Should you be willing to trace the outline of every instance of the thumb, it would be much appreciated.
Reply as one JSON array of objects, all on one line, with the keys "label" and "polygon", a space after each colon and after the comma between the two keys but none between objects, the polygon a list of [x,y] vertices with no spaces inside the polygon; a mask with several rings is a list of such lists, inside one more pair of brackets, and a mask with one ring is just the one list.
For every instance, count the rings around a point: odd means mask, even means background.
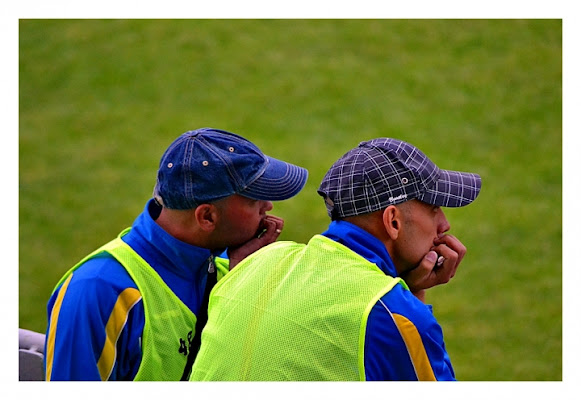
[{"label": "thumb", "polygon": [[421,263],[425,263],[423,262],[430,264],[430,266],[432,266],[436,263],[438,256],[438,254],[434,251],[432,250],[427,253]]},{"label": "thumb", "polygon": [[425,289],[433,286],[430,281],[434,266],[438,256],[435,251],[429,251],[421,260],[417,266],[405,274],[404,279],[412,292]]}]

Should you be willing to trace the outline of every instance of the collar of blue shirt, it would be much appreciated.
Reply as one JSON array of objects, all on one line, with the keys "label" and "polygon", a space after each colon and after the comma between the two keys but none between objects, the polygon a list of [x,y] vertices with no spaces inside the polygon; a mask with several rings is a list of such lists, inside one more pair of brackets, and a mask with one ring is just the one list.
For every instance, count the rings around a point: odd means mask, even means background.
[{"label": "collar of blue shirt", "polygon": [[345,221],[339,220],[331,222],[328,228],[322,235],[342,244],[371,262],[375,264],[387,275],[397,277],[397,272],[391,258],[382,242],[371,234],[355,225]]}]

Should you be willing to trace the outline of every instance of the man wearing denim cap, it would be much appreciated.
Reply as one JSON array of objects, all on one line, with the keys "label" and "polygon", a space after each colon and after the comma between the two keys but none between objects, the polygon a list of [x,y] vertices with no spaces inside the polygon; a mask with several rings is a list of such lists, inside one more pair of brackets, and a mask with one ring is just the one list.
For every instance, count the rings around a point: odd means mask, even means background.
[{"label": "man wearing denim cap", "polygon": [[424,304],[425,290],[448,281],[454,274],[467,249],[458,239],[445,233],[451,228],[440,207],[462,207],[474,201],[482,187],[479,175],[440,169],[413,145],[394,139],[380,138],[361,143],[338,160],[325,175],[318,191],[323,198],[332,221],[325,233],[315,236],[305,245],[292,242],[277,242],[263,248],[244,260],[216,286],[210,298],[209,317],[190,380],[317,381],[378,380],[455,380],[455,375],[445,347],[441,328],[432,313],[431,306]]},{"label": "man wearing denim cap", "polygon": [[[248,254],[276,240],[283,226],[283,219],[265,214],[274,207],[271,202],[291,198],[303,188],[307,178],[307,171],[297,166],[266,156],[252,143],[240,136],[223,130],[206,128],[183,133],[168,148],[161,159],[153,197],[131,227],[123,231],[117,238],[90,254],[67,272],[56,286],[48,304],[48,321],[45,364],[47,380],[187,380],[199,346],[201,332],[207,317],[207,298],[214,284]],[[227,249],[229,260],[215,258]]]}]

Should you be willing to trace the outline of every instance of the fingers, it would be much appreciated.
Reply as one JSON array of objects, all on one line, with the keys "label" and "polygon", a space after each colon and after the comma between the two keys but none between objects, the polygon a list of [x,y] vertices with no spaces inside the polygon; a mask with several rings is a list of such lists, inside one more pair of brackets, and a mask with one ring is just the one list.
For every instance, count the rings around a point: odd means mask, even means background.
[{"label": "fingers", "polygon": [[466,253],[467,249],[455,236],[451,235],[446,235],[442,234],[434,241],[434,245],[437,246],[444,245],[453,251],[457,254],[457,265],[461,262]]},{"label": "fingers", "polygon": [[262,226],[264,230],[260,236],[256,240],[259,247],[262,247],[273,242],[278,238],[282,231],[284,225],[284,221],[282,218],[271,215],[267,215],[263,220]]},{"label": "fingers", "polygon": [[455,237],[451,235],[440,235],[440,237],[434,241],[435,247],[433,248],[440,256],[444,258],[443,262],[440,266],[436,266],[442,268],[441,274],[443,279],[447,278],[448,280],[455,276],[455,274],[459,265],[466,253],[466,247]]},{"label": "fingers", "polygon": [[284,225],[284,221],[282,218],[272,215],[267,215],[264,220],[267,224],[271,224],[274,223],[274,227],[276,232],[280,233],[282,230]]},{"label": "fingers", "polygon": [[284,224],[284,220],[278,216],[268,215],[262,220],[259,231],[262,231],[259,235],[238,246],[228,248],[228,255],[230,262],[230,269],[233,269],[240,261],[261,248],[276,241],[282,231]]},{"label": "fingers", "polygon": [[438,254],[440,262],[437,262],[434,268],[437,274],[441,275],[442,279],[446,282],[455,275],[456,270],[459,263],[458,258],[458,253],[451,249],[445,245],[438,245],[433,250]]},{"label": "fingers", "polygon": [[410,271],[403,277],[412,292],[428,289],[435,286],[447,283],[455,274],[458,266],[457,255],[454,251],[444,245],[440,245],[427,253],[420,262],[417,267]]},{"label": "fingers", "polygon": [[466,247],[455,237],[451,235],[440,235],[434,242],[434,246],[422,259],[417,267],[406,273],[402,276],[412,292],[416,292],[449,282],[455,275],[458,267],[462,259],[466,253]]},{"label": "fingers", "polygon": [[415,268],[409,271],[402,276],[411,291],[415,292],[435,286],[437,283],[434,282],[435,277],[434,272],[435,265],[439,255],[434,251],[429,251]]}]

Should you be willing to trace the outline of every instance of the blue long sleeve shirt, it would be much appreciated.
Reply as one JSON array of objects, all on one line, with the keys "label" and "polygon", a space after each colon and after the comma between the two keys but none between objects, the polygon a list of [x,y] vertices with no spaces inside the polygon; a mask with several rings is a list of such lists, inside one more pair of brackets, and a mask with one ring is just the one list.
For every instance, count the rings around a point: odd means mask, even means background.
[{"label": "blue long sleeve shirt", "polygon": [[[143,304],[139,296],[132,304],[124,306],[117,301],[126,288],[138,288],[123,266],[110,255],[105,254],[88,261],[75,271],[66,289],[58,288],[49,299],[47,307],[48,315],[47,340],[44,354],[53,356],[45,358],[45,367],[50,380],[132,380],[138,371],[141,360],[141,338],[145,320]],[[136,218],[129,233],[122,237],[160,276],[169,287],[194,314],[198,315],[205,289],[209,259],[213,256],[209,250],[190,245],[174,238],[155,223],[161,208],[151,199],[141,214]],[[116,344],[116,354],[112,361],[101,357],[106,339]],[[101,376],[99,366],[103,362],[114,362],[110,376]],[[109,331],[105,328],[112,318],[119,322],[108,326],[120,326],[120,331]],[[50,321],[55,306],[59,308],[57,321]],[[110,370],[107,366],[101,370]]]},{"label": "blue long sleeve shirt", "polygon": [[[444,343],[442,330],[432,313],[432,308],[419,300],[408,290],[401,285],[397,285],[379,300],[372,309],[368,318],[365,341],[364,360],[366,379],[370,381],[378,381],[397,380],[401,381],[425,379],[448,380],[455,380],[454,372]],[[333,221],[322,235],[342,244],[376,265],[387,275],[397,278],[397,271],[383,243],[369,233],[350,223],[343,221]]]}]

